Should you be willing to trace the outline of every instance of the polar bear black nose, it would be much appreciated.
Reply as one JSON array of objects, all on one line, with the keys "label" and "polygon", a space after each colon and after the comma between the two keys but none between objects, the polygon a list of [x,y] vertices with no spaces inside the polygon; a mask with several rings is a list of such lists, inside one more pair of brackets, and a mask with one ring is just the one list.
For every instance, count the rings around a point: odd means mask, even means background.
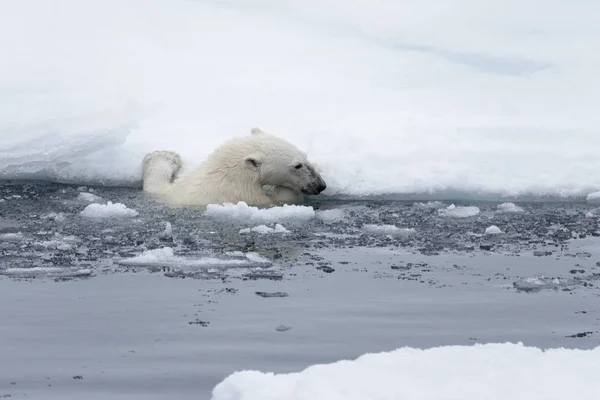
[{"label": "polar bear black nose", "polygon": [[317,189],[319,193],[324,191],[326,188],[327,187],[325,182],[323,181],[321,182],[320,182],[317,188]]}]

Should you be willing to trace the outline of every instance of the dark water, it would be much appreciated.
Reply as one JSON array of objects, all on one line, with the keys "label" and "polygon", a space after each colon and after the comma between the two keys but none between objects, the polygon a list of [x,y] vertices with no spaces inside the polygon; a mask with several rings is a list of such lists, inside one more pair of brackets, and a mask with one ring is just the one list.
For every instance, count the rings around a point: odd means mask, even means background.
[{"label": "dark water", "polygon": [[[310,204],[319,210],[336,210],[326,218],[281,222],[291,233],[284,235],[239,234],[239,229],[260,224],[203,217],[203,209],[173,210],[160,205],[135,190],[97,188],[94,194],[137,210],[139,216],[100,220],[85,218],[79,214],[89,202],[78,199],[78,188],[58,185],[5,182],[0,187],[0,307],[0,396],[29,399],[209,399],[212,387],[232,372],[245,369],[280,372],[298,371],[314,363],[324,363],[404,346],[417,347],[511,341],[539,347],[591,348],[600,345],[600,245],[597,209],[584,203],[524,203],[522,212],[498,212],[497,203],[461,204],[480,207],[478,215],[462,218],[443,216],[437,209],[443,205],[424,205],[414,202],[385,202],[321,201]],[[178,258],[152,264],[131,265],[126,262],[144,251],[170,247]],[[206,257],[229,261],[201,266],[186,262]],[[483,235],[489,225],[499,226],[504,234]],[[416,229],[412,233],[369,225]],[[173,235],[163,234],[167,221],[171,223]],[[244,258],[247,253],[260,254],[260,260]]]}]

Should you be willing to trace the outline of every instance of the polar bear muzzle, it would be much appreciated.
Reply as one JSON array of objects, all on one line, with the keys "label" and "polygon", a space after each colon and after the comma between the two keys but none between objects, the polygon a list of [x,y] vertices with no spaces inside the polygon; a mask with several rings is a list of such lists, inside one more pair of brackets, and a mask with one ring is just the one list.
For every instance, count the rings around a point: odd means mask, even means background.
[{"label": "polar bear muzzle", "polygon": [[306,195],[317,195],[324,191],[327,187],[326,183],[319,173],[315,170],[313,166],[306,162],[305,167],[309,172],[311,177],[310,182],[305,187],[301,188],[301,192]]}]

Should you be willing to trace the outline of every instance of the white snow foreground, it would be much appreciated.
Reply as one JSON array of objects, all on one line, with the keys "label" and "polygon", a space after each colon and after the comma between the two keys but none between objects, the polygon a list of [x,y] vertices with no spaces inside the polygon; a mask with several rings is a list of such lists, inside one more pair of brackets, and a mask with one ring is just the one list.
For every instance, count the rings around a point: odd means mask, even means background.
[{"label": "white snow foreground", "polygon": [[212,400],[408,400],[562,400],[574,398],[578,400],[600,400],[600,380],[597,375],[600,368],[600,347],[590,350],[552,349],[544,351],[534,347],[526,347],[521,344],[504,343],[467,346],[447,346],[428,349],[402,348],[391,352],[365,355],[351,361],[345,360],[330,364],[311,366],[301,372],[285,374],[264,373],[257,371],[244,371],[233,373],[213,389]]}]

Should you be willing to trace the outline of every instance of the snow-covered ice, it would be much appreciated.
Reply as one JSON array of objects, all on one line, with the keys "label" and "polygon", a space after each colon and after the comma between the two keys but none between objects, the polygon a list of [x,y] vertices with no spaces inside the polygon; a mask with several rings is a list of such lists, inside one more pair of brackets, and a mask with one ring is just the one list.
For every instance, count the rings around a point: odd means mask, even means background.
[{"label": "snow-covered ice", "polygon": [[597,400],[600,395],[600,381],[597,377],[597,372],[600,367],[600,347],[591,350],[551,349],[543,351],[534,347],[527,347],[520,344],[503,343],[467,346],[449,346],[426,349],[402,348],[389,352],[364,355],[354,360],[345,360],[323,365],[313,365],[300,372],[276,374],[249,370],[236,372],[227,377],[214,388],[211,400],[374,400],[409,399],[432,400],[479,400],[484,398],[490,400],[522,399],[533,400],[560,400],[574,398],[581,400]]},{"label": "snow-covered ice", "polygon": [[492,226],[487,227],[485,231],[485,233],[489,235],[492,234],[498,234],[502,233],[502,231],[499,227],[495,225],[490,225]]},{"label": "snow-covered ice", "polygon": [[273,223],[278,222],[300,222],[309,220],[315,217],[315,212],[313,208],[309,206],[295,205],[288,205],[266,208],[261,208],[250,206],[244,202],[239,202],[236,204],[229,203],[223,204],[209,204],[206,209],[203,215],[217,219],[244,222],[248,221],[253,222]]},{"label": "snow-covered ice", "polygon": [[101,184],[121,184],[139,187],[141,161],[146,151],[167,148],[180,152],[189,168],[196,166],[225,139],[247,134],[254,125],[293,141],[319,164],[328,185],[327,194],[358,195],[444,191],[451,192],[582,196],[600,190],[599,115],[594,108],[600,99],[599,55],[591,51],[600,39],[600,30],[595,17],[600,11],[596,1],[558,2],[508,0],[503,2],[384,0],[373,3],[311,0],[197,2],[172,0],[166,8],[162,2],[146,0],[89,2],[62,0],[60,8],[45,0],[7,2],[0,10],[1,65],[0,71],[0,176]]},{"label": "snow-covered ice", "polygon": [[81,213],[82,217],[93,218],[109,218],[130,217],[134,217],[138,215],[138,212],[135,210],[127,208],[127,206],[121,203],[113,203],[109,200],[107,204],[98,204],[94,203],[87,206],[85,208]]},{"label": "snow-covered ice", "polygon": [[480,209],[475,206],[456,206],[452,204],[445,208],[438,209],[438,213],[443,216],[458,218],[466,218],[474,216],[480,213]]}]

